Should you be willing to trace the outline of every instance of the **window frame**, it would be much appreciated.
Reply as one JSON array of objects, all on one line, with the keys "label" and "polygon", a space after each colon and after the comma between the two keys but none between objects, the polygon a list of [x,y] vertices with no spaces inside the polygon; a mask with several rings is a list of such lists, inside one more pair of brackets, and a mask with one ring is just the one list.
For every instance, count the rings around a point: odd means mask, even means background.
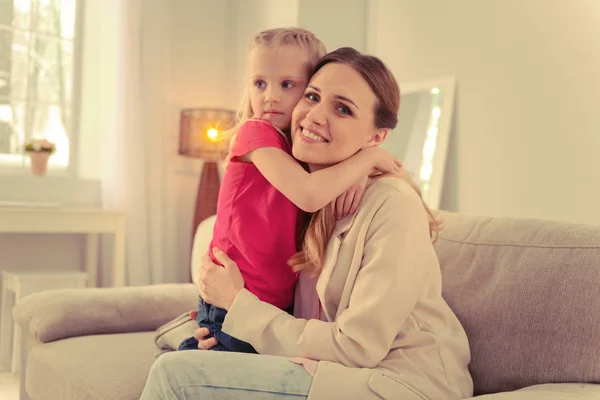
[{"label": "window frame", "polygon": [[[85,0],[76,0],[73,42],[72,73],[72,79],[70,113],[68,124],[69,156],[69,160],[65,168],[52,163],[52,157],[50,157],[48,165],[48,174],[57,177],[77,178],[78,165],[81,103],[82,83],[83,50],[84,34]],[[30,175],[30,169],[23,152],[21,155],[11,154],[0,154],[0,175]],[[12,32],[18,32],[23,30],[17,29],[11,25],[10,28]],[[9,101],[14,97],[8,96]],[[24,104],[30,104],[27,100]],[[39,104],[45,104],[42,100]],[[55,37],[60,39],[60,35]],[[48,104],[56,104],[54,103],[48,102]],[[21,158],[19,161],[15,158]],[[29,32],[33,32],[30,28]]]}]

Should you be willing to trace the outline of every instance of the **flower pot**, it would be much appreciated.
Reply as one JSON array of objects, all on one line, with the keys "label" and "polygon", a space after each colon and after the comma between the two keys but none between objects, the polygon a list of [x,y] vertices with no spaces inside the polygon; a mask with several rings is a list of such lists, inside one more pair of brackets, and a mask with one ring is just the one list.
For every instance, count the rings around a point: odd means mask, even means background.
[{"label": "flower pot", "polygon": [[29,152],[28,154],[30,158],[31,162],[31,171],[33,175],[41,176],[46,174],[47,169],[48,159],[51,154],[50,152],[44,152]]}]

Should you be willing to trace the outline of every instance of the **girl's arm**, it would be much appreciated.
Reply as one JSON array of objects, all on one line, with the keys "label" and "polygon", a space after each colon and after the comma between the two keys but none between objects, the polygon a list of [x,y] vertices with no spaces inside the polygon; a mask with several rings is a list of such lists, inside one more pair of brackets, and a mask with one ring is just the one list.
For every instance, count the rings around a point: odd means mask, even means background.
[{"label": "girl's arm", "polygon": [[361,180],[353,185],[335,200],[335,205],[332,209],[333,214],[337,220],[342,219],[348,215],[353,214],[356,212],[359,206],[363,195],[369,180],[369,176],[364,176]]},{"label": "girl's arm", "polygon": [[248,153],[242,158],[253,163],[265,178],[277,189],[298,207],[307,212],[314,212],[324,207],[362,178],[375,170],[383,172],[395,172],[401,168],[400,162],[384,150],[376,146],[364,149],[348,159],[336,165],[310,173],[304,170],[296,160],[283,150],[273,147],[262,147]]},{"label": "girl's arm", "polygon": [[291,357],[302,357],[323,361],[337,362],[349,367],[375,367],[387,356],[394,340],[406,322],[420,297],[426,289],[431,271],[430,264],[438,262],[427,231],[427,219],[420,201],[414,196],[398,192],[384,200],[370,222],[364,246],[363,260],[352,291],[348,307],[332,322],[298,319],[259,299],[245,289],[240,290],[228,311],[223,327],[224,332],[252,344],[259,353]]}]

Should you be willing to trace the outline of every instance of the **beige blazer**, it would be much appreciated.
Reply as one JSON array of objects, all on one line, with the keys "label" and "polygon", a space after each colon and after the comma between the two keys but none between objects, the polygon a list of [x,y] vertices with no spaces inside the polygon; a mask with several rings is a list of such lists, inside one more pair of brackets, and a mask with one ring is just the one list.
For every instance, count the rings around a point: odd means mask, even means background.
[{"label": "beige blazer", "polygon": [[329,244],[322,272],[317,282],[317,291],[328,321],[298,319],[259,299],[245,289],[239,293],[225,319],[223,331],[253,345],[259,353],[289,357],[303,357],[320,360],[308,400],[359,399],[415,399],[448,400],[470,397],[474,387],[467,367],[470,360],[468,341],[462,326],[441,295],[441,275],[438,261],[429,236],[428,219],[418,196],[405,181],[395,178],[384,178],[375,181],[369,186],[357,213],[338,222]]}]

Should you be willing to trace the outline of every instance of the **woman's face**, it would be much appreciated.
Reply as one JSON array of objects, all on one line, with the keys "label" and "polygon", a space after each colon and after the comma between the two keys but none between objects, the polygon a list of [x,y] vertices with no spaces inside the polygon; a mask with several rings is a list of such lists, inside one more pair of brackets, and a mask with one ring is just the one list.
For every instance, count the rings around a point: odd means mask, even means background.
[{"label": "woman's face", "polygon": [[363,148],[380,144],[387,134],[387,129],[376,129],[374,122],[374,111],[377,100],[376,96],[361,75],[348,65],[337,63],[330,63],[321,68],[312,78],[303,95],[293,111],[291,129],[294,157],[309,164],[311,170],[327,167],[345,160]]}]

